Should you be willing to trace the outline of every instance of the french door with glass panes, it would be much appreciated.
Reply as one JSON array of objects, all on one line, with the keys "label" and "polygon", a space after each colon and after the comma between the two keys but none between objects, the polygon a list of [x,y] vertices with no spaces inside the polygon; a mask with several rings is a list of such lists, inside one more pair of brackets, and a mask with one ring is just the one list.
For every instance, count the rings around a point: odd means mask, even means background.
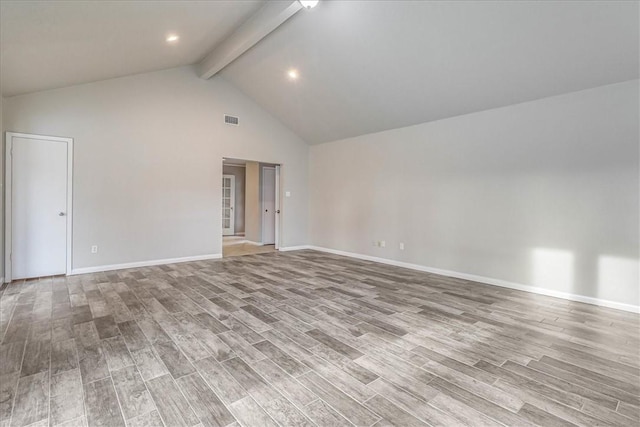
[{"label": "french door with glass panes", "polygon": [[235,194],[235,175],[223,175],[222,182],[222,223],[223,235],[234,235],[234,216]]}]

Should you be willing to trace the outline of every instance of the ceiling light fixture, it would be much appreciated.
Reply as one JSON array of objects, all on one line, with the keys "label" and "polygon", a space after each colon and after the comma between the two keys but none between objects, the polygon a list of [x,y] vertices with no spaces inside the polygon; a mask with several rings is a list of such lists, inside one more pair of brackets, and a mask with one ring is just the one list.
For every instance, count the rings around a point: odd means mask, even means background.
[{"label": "ceiling light fixture", "polygon": [[319,0],[299,0],[300,3],[304,8],[309,9],[310,9],[316,6],[319,2]]},{"label": "ceiling light fixture", "polygon": [[292,80],[294,80],[298,79],[299,75],[298,71],[295,69],[290,69],[287,73],[288,77]]},{"label": "ceiling light fixture", "polygon": [[174,43],[178,41],[179,40],[179,36],[175,34],[171,34],[167,36],[166,41],[169,43]]}]

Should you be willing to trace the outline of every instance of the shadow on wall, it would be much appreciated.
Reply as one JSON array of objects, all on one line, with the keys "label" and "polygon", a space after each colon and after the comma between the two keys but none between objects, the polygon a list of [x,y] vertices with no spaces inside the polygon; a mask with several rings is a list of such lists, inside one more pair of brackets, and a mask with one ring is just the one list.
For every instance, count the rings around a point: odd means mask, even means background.
[{"label": "shadow on wall", "polygon": [[[572,294],[584,295],[584,287],[576,281],[575,272],[576,259],[572,252],[565,250],[546,248],[533,248],[532,253],[532,284],[537,287],[549,289],[554,291]],[[597,280],[595,289],[592,297],[605,300],[618,301],[636,306],[640,305],[640,294],[625,302],[625,290],[631,286],[640,287],[640,259],[607,255],[600,255],[593,267],[597,269]]]}]

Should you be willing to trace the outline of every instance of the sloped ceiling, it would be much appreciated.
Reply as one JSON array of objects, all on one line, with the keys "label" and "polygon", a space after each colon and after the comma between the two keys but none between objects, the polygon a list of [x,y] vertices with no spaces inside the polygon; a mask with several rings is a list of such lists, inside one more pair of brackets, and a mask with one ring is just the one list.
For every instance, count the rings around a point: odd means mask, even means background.
[{"label": "sloped ceiling", "polygon": [[[29,1],[1,0],[0,5],[0,84],[3,96],[8,96],[73,85],[122,76],[176,67],[197,62],[260,7],[264,0],[250,1],[107,1],[101,0]],[[168,33],[177,33],[181,39],[174,45],[168,45],[165,40]]]},{"label": "sloped ceiling", "polygon": [[[309,143],[320,143],[459,115],[637,78],[639,59],[638,1],[382,1],[324,0],[314,9],[301,11],[222,71],[221,75],[242,90]],[[196,63],[263,5],[265,0],[243,1],[24,1],[4,0],[0,1],[0,67],[2,95],[8,96]],[[180,43],[170,47],[164,40],[168,32],[178,32]],[[295,82],[288,80],[286,71],[296,67],[301,77]]]},{"label": "sloped ceiling", "polygon": [[[226,68],[221,74],[310,143],[318,143],[415,124],[638,78],[639,50],[638,2],[480,1],[459,2],[395,1],[321,1],[317,8],[299,13]],[[299,71],[301,77],[293,83],[285,73],[291,66]]]}]

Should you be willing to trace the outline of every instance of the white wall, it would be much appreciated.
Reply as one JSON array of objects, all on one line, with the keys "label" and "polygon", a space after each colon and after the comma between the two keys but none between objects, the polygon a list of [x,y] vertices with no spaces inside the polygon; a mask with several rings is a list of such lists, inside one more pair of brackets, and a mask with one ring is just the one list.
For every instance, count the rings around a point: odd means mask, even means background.
[{"label": "white wall", "polygon": [[[501,280],[633,305],[639,305],[638,265],[639,249],[639,89],[637,80],[487,111],[313,146],[310,151],[310,237],[313,245]],[[372,247],[373,240],[386,240],[386,248]],[[399,250],[400,241],[406,244],[404,252]]]},{"label": "white wall", "polygon": [[5,158],[5,136],[3,130],[3,118],[4,98],[0,96],[0,133],[3,135],[0,135],[0,189],[1,187],[0,196],[0,266],[0,279],[4,278],[4,225],[4,190]]},{"label": "white wall", "polygon": [[[74,268],[221,253],[220,213],[222,157],[239,158],[282,163],[282,191],[291,191],[291,198],[283,198],[283,246],[315,245],[613,301],[638,305],[639,167],[638,80],[507,107],[310,147],[222,79],[198,80],[190,66],[181,68],[3,99],[2,130],[73,137],[75,141],[74,214]],[[242,124],[235,128],[222,124],[222,113],[238,114]],[[387,248],[373,248],[372,240],[386,240]],[[92,244],[100,245],[99,254],[89,254]],[[397,248],[401,241],[407,246],[403,252]],[[307,236],[307,218],[312,236]]]},{"label": "white wall", "polygon": [[[4,99],[3,130],[74,138],[74,194],[73,267],[77,268],[221,253],[221,178],[223,157],[261,160],[282,164],[283,190],[291,191],[292,197],[283,200],[283,247],[307,243],[308,200],[306,195],[308,172],[308,145],[232,86],[219,77],[208,81],[199,79],[190,66]],[[240,127],[223,125],[223,113],[240,116]],[[99,245],[99,254],[90,254],[90,245]]]}]

